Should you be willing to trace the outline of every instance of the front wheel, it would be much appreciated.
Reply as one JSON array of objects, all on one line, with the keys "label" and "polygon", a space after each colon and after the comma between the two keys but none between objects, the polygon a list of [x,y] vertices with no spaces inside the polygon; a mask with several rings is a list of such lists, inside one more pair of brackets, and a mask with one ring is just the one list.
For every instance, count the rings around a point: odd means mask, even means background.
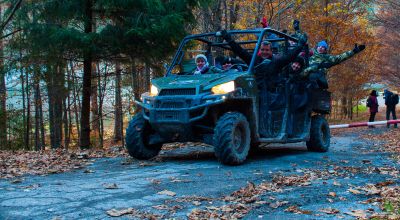
[{"label": "front wheel", "polygon": [[310,139],[310,140],[306,142],[307,148],[309,151],[320,152],[326,152],[329,150],[330,144],[330,131],[328,123],[325,118],[321,115],[314,115],[311,120]]},{"label": "front wheel", "polygon": [[150,159],[158,155],[162,147],[162,143],[153,144],[149,144],[150,134],[152,133],[152,129],[149,123],[143,117],[142,113],[138,113],[132,118],[126,131],[126,138],[125,136],[126,144],[126,148],[128,151],[129,155],[135,158],[140,159]]},{"label": "front wheel", "polygon": [[249,124],[246,118],[243,114],[236,112],[229,112],[220,117],[214,130],[213,143],[215,150],[215,154],[219,161],[224,164],[231,165],[237,165],[241,164],[245,161],[250,149],[250,131]]}]

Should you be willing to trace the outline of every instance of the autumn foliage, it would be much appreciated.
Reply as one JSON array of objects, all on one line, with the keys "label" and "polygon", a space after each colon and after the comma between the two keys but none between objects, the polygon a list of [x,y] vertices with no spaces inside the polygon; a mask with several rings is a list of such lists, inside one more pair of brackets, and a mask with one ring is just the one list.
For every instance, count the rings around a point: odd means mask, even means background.
[{"label": "autumn foliage", "polygon": [[[338,119],[353,118],[353,107],[359,104],[359,100],[364,98],[369,93],[364,85],[378,81],[381,67],[380,59],[381,43],[382,39],[377,37],[377,30],[372,20],[375,2],[370,0],[357,0],[345,1],[341,0],[329,1],[286,0],[276,1],[259,0],[233,1],[217,1],[208,8],[201,11],[199,15],[212,14],[216,15],[209,18],[205,17],[207,28],[198,31],[214,31],[218,28],[223,29],[248,29],[261,27],[261,18],[265,17],[270,27],[280,30],[286,30],[290,33],[293,32],[292,22],[295,18],[300,21],[302,30],[308,34],[310,47],[314,47],[319,40],[326,40],[329,45],[329,53],[336,55],[352,49],[355,44],[366,44],[367,49],[344,63],[330,69],[328,76],[330,91],[333,92],[334,106],[332,118]],[[204,26],[202,18],[197,21],[200,28]]]}]

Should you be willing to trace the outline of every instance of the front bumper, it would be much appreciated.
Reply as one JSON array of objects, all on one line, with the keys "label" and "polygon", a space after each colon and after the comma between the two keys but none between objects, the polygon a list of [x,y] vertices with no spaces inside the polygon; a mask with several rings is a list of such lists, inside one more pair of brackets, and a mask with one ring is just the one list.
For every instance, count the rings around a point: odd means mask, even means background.
[{"label": "front bumper", "polygon": [[144,118],[150,122],[150,124],[166,123],[170,123],[189,124],[193,122],[201,119],[205,117],[210,107],[216,105],[223,103],[226,99],[227,95],[195,95],[191,96],[157,96],[153,97],[149,96],[142,96],[143,103],[135,100],[136,104],[137,104],[143,108],[143,112]]}]

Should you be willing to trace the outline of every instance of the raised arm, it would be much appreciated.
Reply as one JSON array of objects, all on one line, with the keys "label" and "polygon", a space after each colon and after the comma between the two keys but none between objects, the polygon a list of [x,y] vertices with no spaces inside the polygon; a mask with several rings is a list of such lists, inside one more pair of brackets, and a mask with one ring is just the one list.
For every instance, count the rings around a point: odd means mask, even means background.
[{"label": "raised arm", "polygon": [[220,33],[222,38],[227,42],[232,49],[233,52],[238,56],[249,66],[252,58],[252,54],[251,54],[244,49],[237,43],[233,40],[231,36],[226,30],[222,30]]},{"label": "raised arm", "polygon": [[359,45],[355,44],[355,47],[351,50],[338,55],[332,55],[328,57],[328,62],[332,64],[332,65],[336,65],[348,59],[354,55],[360,52],[365,49],[365,45]]},{"label": "raised arm", "polygon": [[276,67],[280,69],[289,64],[295,59],[302,50],[306,44],[307,42],[307,36],[308,35],[304,34],[299,37],[299,41],[298,46],[288,51],[287,53],[280,57],[275,60],[276,64],[275,62]]}]

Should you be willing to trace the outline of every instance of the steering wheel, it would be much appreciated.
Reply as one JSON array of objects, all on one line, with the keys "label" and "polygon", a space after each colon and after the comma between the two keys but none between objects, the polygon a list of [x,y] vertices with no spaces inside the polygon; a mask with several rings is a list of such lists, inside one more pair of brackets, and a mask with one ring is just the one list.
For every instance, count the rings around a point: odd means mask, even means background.
[{"label": "steering wheel", "polygon": [[230,66],[228,70],[235,69],[239,71],[244,71],[248,70],[248,66],[245,64],[234,64]]}]

